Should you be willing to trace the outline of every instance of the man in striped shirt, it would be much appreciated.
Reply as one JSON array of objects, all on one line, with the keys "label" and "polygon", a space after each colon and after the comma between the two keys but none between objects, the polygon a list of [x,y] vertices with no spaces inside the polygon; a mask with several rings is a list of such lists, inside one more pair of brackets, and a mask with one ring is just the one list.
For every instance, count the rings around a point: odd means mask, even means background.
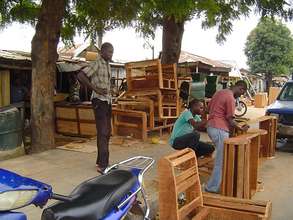
[{"label": "man in striped shirt", "polygon": [[109,62],[111,61],[113,55],[114,49],[111,43],[103,43],[101,47],[101,51],[100,55],[97,60],[93,62],[88,66],[84,68],[80,71],[78,75],[78,79],[85,85],[93,91],[91,99],[94,112],[95,116],[97,133],[97,143],[98,153],[96,163],[97,171],[101,173],[109,164],[109,141],[111,133],[111,116],[112,112],[111,91],[111,70]]}]

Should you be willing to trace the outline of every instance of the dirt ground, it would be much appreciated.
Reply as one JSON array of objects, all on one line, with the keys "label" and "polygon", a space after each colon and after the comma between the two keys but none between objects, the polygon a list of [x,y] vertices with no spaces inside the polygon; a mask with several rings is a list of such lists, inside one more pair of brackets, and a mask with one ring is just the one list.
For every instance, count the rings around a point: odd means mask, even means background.
[{"label": "dirt ground", "polygon": [[[73,188],[83,181],[92,177],[98,175],[95,169],[96,147],[95,140],[75,139],[70,139],[74,143],[68,143],[68,138],[58,137],[59,148],[38,154],[28,155],[0,162],[0,167],[12,170],[22,175],[37,179],[51,185],[56,193],[67,194],[71,192]],[[254,199],[271,200],[273,204],[273,220],[289,220],[293,219],[293,210],[291,207],[293,203],[293,176],[291,173],[293,169],[293,143],[278,143],[278,150],[274,159],[266,160],[260,168],[260,173],[259,177],[263,183],[263,191],[255,194]],[[174,151],[167,143],[168,136],[163,136],[160,140],[158,144],[152,144],[150,140],[146,142],[142,142],[138,140],[116,137],[112,137],[110,148],[111,155],[110,160],[113,163],[126,159],[132,156],[143,155],[152,157],[157,161],[163,156]],[[157,205],[157,197],[158,183],[156,178],[157,172],[156,165],[145,175],[145,186],[147,190],[149,200],[155,209]],[[31,206],[20,210],[27,212],[29,220],[39,220],[41,215],[42,209]],[[264,115],[265,110],[261,109],[249,108],[246,117],[253,118]],[[204,140],[208,140],[207,135],[203,133],[201,137]]]}]

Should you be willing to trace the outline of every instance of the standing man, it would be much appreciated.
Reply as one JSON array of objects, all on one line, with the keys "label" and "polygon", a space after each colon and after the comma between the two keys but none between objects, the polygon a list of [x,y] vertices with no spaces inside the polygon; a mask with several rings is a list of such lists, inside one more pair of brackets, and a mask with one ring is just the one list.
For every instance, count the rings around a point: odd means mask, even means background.
[{"label": "standing man", "polygon": [[95,116],[97,133],[97,143],[98,153],[96,162],[97,170],[98,172],[102,173],[109,163],[109,141],[111,133],[111,116],[112,112],[111,89],[111,70],[109,62],[111,61],[113,55],[114,49],[111,43],[103,43],[101,47],[100,57],[98,57],[96,61],[92,62],[88,67],[86,67],[80,71],[78,75],[78,79],[85,85],[92,90],[92,97],[91,95],[92,104]]},{"label": "standing man", "polygon": [[248,126],[240,127],[238,125],[234,120],[235,103],[235,99],[239,97],[244,94],[247,90],[247,85],[245,81],[241,80],[236,82],[236,84],[229,89],[226,89],[216,92],[212,98],[209,104],[209,115],[207,131],[209,136],[216,147],[216,154],[214,166],[211,176],[206,186],[205,185],[205,190],[209,192],[218,193],[220,190],[222,179],[223,151],[224,153],[224,140],[229,138],[229,131],[233,128],[237,128],[245,131],[249,128]]}]

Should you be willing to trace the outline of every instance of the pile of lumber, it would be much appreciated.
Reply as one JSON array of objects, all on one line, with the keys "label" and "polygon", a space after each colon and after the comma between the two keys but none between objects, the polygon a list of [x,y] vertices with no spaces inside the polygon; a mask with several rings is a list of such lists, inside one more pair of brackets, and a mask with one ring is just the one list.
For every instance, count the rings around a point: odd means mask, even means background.
[{"label": "pile of lumber", "polygon": [[161,134],[164,129],[170,130],[175,120],[178,116],[180,111],[179,104],[179,95],[176,72],[176,64],[161,64],[160,59],[155,60],[148,60],[129,63],[125,64],[127,79],[128,90],[124,95],[117,100],[117,104],[113,111],[113,119],[114,133],[118,135],[129,135],[137,138],[146,139],[148,132],[158,130]]}]

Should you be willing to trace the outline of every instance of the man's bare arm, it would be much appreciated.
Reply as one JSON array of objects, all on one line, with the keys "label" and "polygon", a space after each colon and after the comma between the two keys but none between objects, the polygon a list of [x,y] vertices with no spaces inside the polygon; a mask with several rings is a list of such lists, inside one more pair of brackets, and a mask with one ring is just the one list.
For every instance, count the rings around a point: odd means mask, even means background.
[{"label": "man's bare arm", "polygon": [[197,122],[193,119],[189,119],[188,122],[192,125],[195,130],[196,130],[203,125],[206,125],[206,121]]},{"label": "man's bare arm", "polygon": [[83,84],[89,88],[94,91],[98,94],[105,95],[103,94],[107,94],[107,89],[103,89],[97,88],[93,85],[83,71],[80,71],[77,76],[78,80]]},{"label": "man's bare arm", "polygon": [[247,131],[249,128],[249,126],[247,125],[241,126],[235,121],[233,117],[229,117],[228,120],[231,127],[234,128],[239,129],[243,131]]}]

